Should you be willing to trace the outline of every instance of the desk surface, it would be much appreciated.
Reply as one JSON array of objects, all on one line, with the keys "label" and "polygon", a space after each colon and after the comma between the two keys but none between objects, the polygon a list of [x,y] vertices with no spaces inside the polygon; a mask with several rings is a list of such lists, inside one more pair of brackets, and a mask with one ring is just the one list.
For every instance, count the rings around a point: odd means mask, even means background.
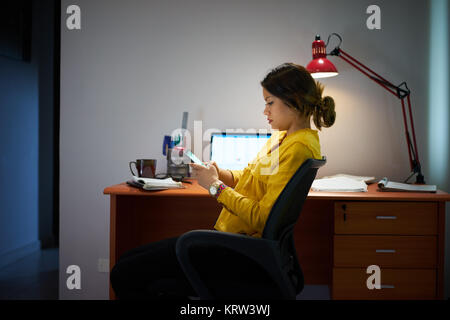
[{"label": "desk surface", "polygon": [[[375,201],[379,200],[386,201],[450,201],[450,194],[439,190],[435,193],[405,192],[383,192],[377,190],[377,184],[375,183],[368,186],[368,192],[332,192],[310,191],[308,195],[308,199],[315,200],[354,200]],[[104,189],[104,194],[138,196],[175,197],[179,196],[183,197],[187,196],[192,197],[210,197],[208,191],[199,185],[196,179],[189,179],[193,184],[183,183],[184,189],[172,189],[156,191],[147,191],[136,188],[123,183],[111,186]]]}]

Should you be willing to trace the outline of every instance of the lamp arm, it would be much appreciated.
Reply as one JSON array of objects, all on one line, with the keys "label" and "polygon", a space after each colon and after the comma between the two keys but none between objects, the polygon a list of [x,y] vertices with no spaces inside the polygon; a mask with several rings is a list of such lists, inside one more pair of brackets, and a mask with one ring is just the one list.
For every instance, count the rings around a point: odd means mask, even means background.
[{"label": "lamp arm", "polygon": [[[338,46],[326,55],[332,55],[337,56],[371,79],[392,94],[401,100],[406,139],[407,143],[410,165],[412,173],[405,181],[406,183],[412,175],[417,174],[416,183],[425,183],[423,173],[422,175],[415,134],[413,118],[411,108],[410,95],[410,91],[405,81],[397,86],[393,84],[354,58],[345,52]],[[410,124],[412,132],[412,142],[408,128],[408,124],[404,102],[405,97],[407,100]]]}]

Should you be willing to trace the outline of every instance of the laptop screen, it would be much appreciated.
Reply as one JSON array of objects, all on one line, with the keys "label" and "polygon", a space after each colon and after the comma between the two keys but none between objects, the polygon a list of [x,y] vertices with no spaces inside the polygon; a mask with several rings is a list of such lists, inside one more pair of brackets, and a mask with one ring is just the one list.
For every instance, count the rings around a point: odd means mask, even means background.
[{"label": "laptop screen", "polygon": [[270,137],[272,133],[265,133],[261,134],[257,133],[213,133],[211,136],[211,161],[215,161],[221,169],[240,170],[245,168],[249,162],[253,160]]}]

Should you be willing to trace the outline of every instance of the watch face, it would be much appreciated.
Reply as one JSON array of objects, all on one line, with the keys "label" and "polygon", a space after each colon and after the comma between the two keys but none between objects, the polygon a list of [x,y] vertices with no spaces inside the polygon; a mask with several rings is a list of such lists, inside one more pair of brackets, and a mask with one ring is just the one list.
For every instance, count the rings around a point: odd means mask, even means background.
[{"label": "watch face", "polygon": [[216,186],[211,186],[209,190],[212,195],[215,195],[217,191],[218,190],[214,187]]}]

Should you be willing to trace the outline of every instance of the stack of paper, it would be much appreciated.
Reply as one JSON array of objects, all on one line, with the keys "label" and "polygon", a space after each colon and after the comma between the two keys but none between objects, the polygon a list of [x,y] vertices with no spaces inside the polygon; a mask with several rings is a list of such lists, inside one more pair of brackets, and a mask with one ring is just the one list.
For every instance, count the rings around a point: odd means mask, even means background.
[{"label": "stack of paper", "polygon": [[142,188],[146,190],[162,190],[174,188],[185,188],[182,184],[181,182],[177,182],[175,181],[171,178],[161,179],[147,178],[132,176],[133,181],[138,182],[136,183],[142,184]]},{"label": "stack of paper", "polygon": [[312,184],[311,189],[315,191],[341,192],[367,192],[367,186],[364,180],[358,180],[350,178],[343,176],[337,176],[335,177],[318,179],[314,180]]},{"label": "stack of paper", "polygon": [[323,178],[327,178],[344,177],[349,178],[355,180],[361,180],[365,182],[366,184],[370,184],[378,181],[375,177],[371,176],[358,176],[346,174],[335,174],[337,175],[323,177]]}]

